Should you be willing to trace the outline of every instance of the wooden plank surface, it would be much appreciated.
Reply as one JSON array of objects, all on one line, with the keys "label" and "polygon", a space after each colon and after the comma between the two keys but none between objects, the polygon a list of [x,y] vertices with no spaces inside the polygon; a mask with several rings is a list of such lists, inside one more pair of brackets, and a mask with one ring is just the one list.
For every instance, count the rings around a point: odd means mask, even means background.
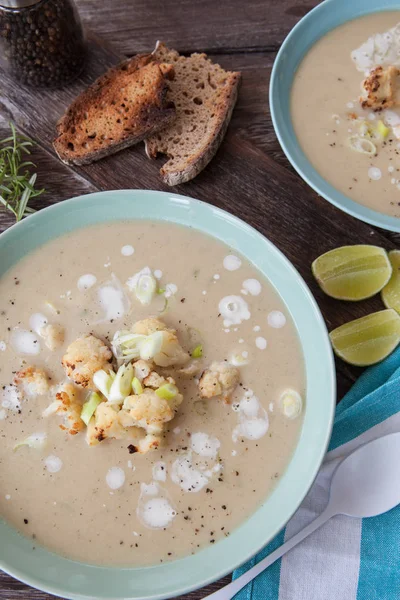
[{"label": "wooden plank surface", "polygon": [[[268,87],[271,68],[279,45],[290,29],[317,1],[301,4],[293,0],[244,2],[240,0],[214,1],[171,0],[163,3],[156,0],[99,2],[95,0],[78,0],[78,5],[85,24],[89,29],[89,55],[85,71],[77,81],[63,90],[28,91],[21,88],[4,73],[0,73],[0,135],[10,120],[39,144],[33,156],[38,172],[38,186],[46,188],[46,193],[33,202],[33,206],[40,208],[76,195],[107,189],[138,188],[169,190],[160,180],[158,170],[161,163],[147,160],[141,145],[87,167],[71,168],[60,163],[51,146],[56,121],[70,101],[90,82],[122,56],[152,49],[156,39],[161,39],[183,52],[206,51],[225,68],[243,71],[243,80],[238,102],[224,143],[209,167],[192,182],[173,189],[178,193],[193,196],[225,209],[247,221],[273,241],[293,263],[308,283],[320,306],[329,328],[382,307],[377,298],[360,303],[343,303],[329,299],[319,289],[311,276],[310,263],[319,254],[341,244],[373,242],[392,249],[400,237],[373,228],[349,217],[320,198],[295,174],[283,154],[274,134],[268,107]],[[4,574],[0,574],[0,600],[49,600],[51,596],[31,589]],[[361,372],[337,360],[338,398],[344,394]],[[203,590],[187,595],[184,599],[199,599],[230,580],[226,578]],[[12,223],[10,215],[0,212],[0,232]]]},{"label": "wooden plank surface", "polygon": [[219,0],[168,0],[163,2],[158,0],[112,0],[108,2],[100,2],[96,0],[77,0],[81,15],[90,28],[98,33],[115,47],[118,52],[129,55],[149,50],[157,39],[163,40],[178,50],[188,52],[197,51],[229,53],[234,52],[252,53],[261,50],[276,50],[288,32],[302,16],[320,2],[313,0],[304,3],[297,0]]}]

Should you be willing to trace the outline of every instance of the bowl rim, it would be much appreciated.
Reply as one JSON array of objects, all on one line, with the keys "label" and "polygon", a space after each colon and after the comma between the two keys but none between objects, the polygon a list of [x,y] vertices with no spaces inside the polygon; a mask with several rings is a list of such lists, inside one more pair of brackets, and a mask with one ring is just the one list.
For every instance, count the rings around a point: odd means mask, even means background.
[{"label": "bowl rim", "polygon": [[[381,0],[379,8],[375,0],[351,0],[326,0],[312,9],[293,27],[282,43],[274,62],[271,74],[269,93],[269,102],[271,118],[276,136],[284,153],[294,169],[309,186],[322,197],[336,207],[355,218],[377,227],[394,232],[400,232],[400,217],[390,216],[367,207],[351,199],[325,180],[314,167],[302,149],[298,141],[292,125],[290,102],[288,111],[283,111],[280,92],[280,76],[281,66],[288,48],[301,34],[303,29],[310,24],[318,24],[318,19],[335,15],[333,24],[327,26],[326,22],[322,21],[322,31],[318,25],[318,34],[316,38],[296,60],[296,65],[290,81],[289,96],[293,83],[294,76],[300,64],[307,53],[316,42],[330,31],[343,24],[357,18],[378,12],[383,12],[400,10],[400,0]],[[354,13],[350,17],[342,19],[340,11],[341,5]],[[284,126],[286,122],[290,123],[288,132]],[[298,164],[300,157],[302,164]]]},{"label": "bowl rim", "polygon": [[[326,452],[330,439],[336,403],[336,376],[333,355],[325,323],[315,300],[305,282],[292,264],[277,247],[258,231],[234,215],[205,202],[173,193],[144,190],[116,190],[83,195],[49,206],[19,223],[14,225],[0,235],[0,253],[4,243],[10,250],[13,240],[39,229],[47,234],[49,221],[60,222],[59,215],[88,214],[90,224],[124,220],[116,214],[125,207],[133,212],[135,201],[143,210],[154,211],[158,216],[125,216],[125,220],[146,219],[175,223],[194,228],[220,240],[243,255],[270,281],[291,314],[288,304],[269,277],[254,261],[249,250],[242,250],[237,247],[241,245],[236,239],[224,240],[225,233],[213,235],[209,229],[214,227],[219,233],[223,226],[258,243],[265,249],[269,259],[274,258],[284,269],[294,287],[302,293],[316,329],[312,333],[323,350],[321,361],[323,376],[321,386],[326,393],[325,401],[323,430],[315,433],[320,445],[315,451],[308,451],[312,466],[307,473],[307,481],[298,484],[301,490],[295,502],[289,503],[290,508],[284,516],[276,520],[261,543],[251,546],[251,551],[239,549],[240,559],[217,568],[212,560],[208,563],[206,571],[193,583],[175,587],[166,592],[159,592],[142,595],[117,595],[92,595],[85,592],[68,590],[56,579],[57,584],[49,584],[43,577],[42,573],[26,574],[26,568],[21,568],[5,558],[0,545],[0,562],[5,572],[34,587],[60,597],[73,600],[132,599],[160,600],[193,591],[220,579],[251,558],[276,536],[298,508],[314,481]],[[62,561],[63,569],[68,564],[87,569],[89,573],[104,571],[110,574],[129,572],[134,575],[140,571],[158,571],[163,574],[170,565],[180,565],[184,567],[198,556],[197,562],[209,555],[220,556],[225,542],[236,538],[239,530],[244,529],[271,500],[287,480],[286,473],[296,457],[303,434],[293,456],[278,485],[262,505],[246,520],[233,530],[230,537],[204,549],[192,556],[153,567],[137,568],[99,567],[64,558],[42,548],[36,554]],[[166,216],[159,215],[158,205],[167,207]],[[66,233],[60,231],[48,239],[53,239]],[[298,331],[303,354],[306,341],[302,340]],[[15,539],[23,537],[7,526],[13,533]],[[72,232],[88,224],[70,227]],[[32,250],[46,243],[41,242],[33,245]],[[28,254],[18,246],[21,257]],[[113,211],[110,200],[114,201],[118,200]],[[19,258],[11,261],[9,266],[17,262]],[[305,356],[305,369],[309,367]],[[198,225],[202,218],[205,225]],[[294,321],[296,329],[301,325]],[[311,382],[307,381],[307,393]],[[107,217],[102,219],[104,210]]]}]

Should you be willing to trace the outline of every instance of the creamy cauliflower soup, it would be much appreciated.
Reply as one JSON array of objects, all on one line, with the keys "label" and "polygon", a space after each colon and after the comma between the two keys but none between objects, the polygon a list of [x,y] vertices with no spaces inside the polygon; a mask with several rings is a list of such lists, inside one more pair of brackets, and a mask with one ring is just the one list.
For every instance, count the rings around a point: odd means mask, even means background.
[{"label": "creamy cauliflower soup", "polygon": [[293,125],[300,144],[315,168],[327,181],[348,197],[363,205],[382,213],[400,218],[400,12],[381,12],[353,20],[331,31],[313,46],[302,62],[296,74],[292,88],[291,107]]},{"label": "creamy cauliflower soup", "polygon": [[44,245],[9,270],[0,281],[0,435],[0,511],[3,518],[33,541],[68,557],[96,564],[123,565],[153,564],[188,555],[225,537],[262,503],[280,479],[297,444],[304,409],[305,377],[300,344],[291,317],[271,285],[247,260],[219,242],[188,228],[153,222],[119,222],[82,229]]}]

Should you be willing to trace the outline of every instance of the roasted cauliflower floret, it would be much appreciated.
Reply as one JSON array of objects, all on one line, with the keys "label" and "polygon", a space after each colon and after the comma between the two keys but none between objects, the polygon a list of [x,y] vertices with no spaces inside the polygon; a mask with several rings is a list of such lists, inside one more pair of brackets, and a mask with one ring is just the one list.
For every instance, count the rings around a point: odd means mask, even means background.
[{"label": "roasted cauliflower floret", "polygon": [[162,446],[163,440],[162,436],[160,435],[147,434],[144,438],[140,439],[134,446],[134,451],[135,451],[141,454],[144,454],[150,451],[155,450]]},{"label": "roasted cauliflower floret", "polygon": [[[166,324],[157,318],[152,317],[150,318],[144,319],[136,322],[133,327],[133,331],[134,333],[147,336],[157,331],[161,331],[168,330]],[[172,331],[175,333],[175,330],[169,330]]]},{"label": "roasted cauliflower floret", "polygon": [[183,349],[178,340],[175,331],[167,330],[159,333],[162,335],[161,347],[158,353],[153,358],[154,363],[158,366],[164,367],[177,366],[184,364],[190,360],[189,354]]},{"label": "roasted cauliflower floret", "polygon": [[160,398],[151,388],[145,388],[142,394],[138,395],[132,395],[125,399],[122,412],[126,411],[133,425],[142,428],[149,434],[158,434],[162,432],[165,423],[170,421],[174,418],[176,409],[182,401],[182,396],[179,394],[171,401]]},{"label": "roasted cauliflower floret", "polygon": [[144,386],[149,388],[156,389],[160,387],[168,381],[172,383],[174,383],[174,381],[170,378],[166,379],[155,371],[151,371],[143,380],[142,382]]},{"label": "roasted cauliflower floret", "polygon": [[84,428],[84,423],[80,417],[82,406],[82,404],[78,397],[77,390],[70,382],[63,385],[61,390],[56,393],[56,399],[47,408],[42,414],[45,417],[56,414],[64,416],[64,424],[60,425],[61,429],[68,432],[71,435],[75,435]]},{"label": "roasted cauliflower floret", "polygon": [[393,66],[385,67],[379,66],[372,70],[362,83],[362,93],[360,101],[363,108],[370,108],[375,111],[378,111],[400,105],[400,99],[397,89],[398,87],[400,70]]},{"label": "roasted cauliflower floret", "polygon": [[224,362],[213,362],[208,369],[204,371],[200,379],[199,386],[199,393],[202,398],[210,398],[218,396],[222,396],[224,402],[229,403],[232,394],[239,382],[240,376],[239,371],[236,367]]},{"label": "roasted cauliflower floret", "polygon": [[148,318],[135,323],[133,327],[133,332],[137,334],[148,336],[158,333],[160,335],[154,337],[154,344],[159,350],[151,358],[157,366],[166,367],[185,364],[190,358],[188,353],[181,346],[176,335],[176,331],[167,327],[165,323],[156,318]]},{"label": "roasted cauliflower floret", "polygon": [[44,340],[45,344],[51,351],[55,351],[57,349],[63,344],[65,337],[65,332],[64,328],[59,325],[55,324],[45,324],[40,330],[40,335]]},{"label": "roasted cauliflower floret", "polygon": [[96,389],[93,383],[93,376],[95,372],[102,369],[108,371],[111,367],[110,362],[112,358],[112,353],[102,340],[90,334],[86,336],[79,338],[68,346],[66,353],[63,357],[62,362],[68,377],[81,387],[93,390]]},{"label": "roasted cauliflower floret", "polygon": [[22,392],[28,396],[45,395],[49,390],[49,380],[44,370],[31,366],[30,366],[16,373],[14,378],[14,382],[22,391]]},{"label": "roasted cauliflower floret", "polygon": [[135,376],[141,381],[149,375],[152,369],[152,365],[150,362],[140,359],[133,364],[134,368]]},{"label": "roasted cauliflower floret", "polygon": [[139,436],[139,432],[137,428],[132,426],[134,424],[126,422],[122,418],[121,411],[116,407],[106,402],[102,402],[97,408],[93,417],[90,421],[87,430],[86,441],[91,446],[95,445],[107,438],[120,439],[131,439]]}]

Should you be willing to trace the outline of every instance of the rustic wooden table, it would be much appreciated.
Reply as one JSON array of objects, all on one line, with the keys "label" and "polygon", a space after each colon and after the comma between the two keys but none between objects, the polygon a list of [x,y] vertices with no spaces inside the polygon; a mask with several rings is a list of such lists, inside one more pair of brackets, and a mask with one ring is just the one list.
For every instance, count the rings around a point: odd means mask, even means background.
[{"label": "rustic wooden table", "polygon": [[[203,173],[192,182],[175,188],[176,193],[189,195],[230,211],[255,227],[276,244],[294,264],[309,285],[319,304],[329,329],[382,307],[378,298],[359,303],[345,303],[329,299],[319,289],[311,276],[310,264],[316,256],[334,247],[348,243],[375,243],[391,249],[399,242],[399,236],[366,225],[339,211],[313,192],[292,169],[282,152],[273,130],[268,105],[268,90],[271,68],[280,44],[297,21],[317,4],[319,0],[310,0],[305,4],[296,0],[219,0],[168,0],[113,0],[105,3],[94,0],[76,0],[89,37],[89,56],[85,72],[77,82],[62,91],[39,91],[22,89],[0,71],[0,133],[4,133],[9,121],[13,121],[21,131],[30,136],[39,144],[33,158],[38,168],[38,185],[48,191],[31,204],[38,209],[73,196],[106,189],[137,188],[164,190],[169,189],[160,182],[157,165],[147,159],[141,145],[87,167],[71,168],[60,163],[51,146],[56,121],[67,105],[85,86],[122,56],[151,50],[158,38],[183,53],[203,51],[227,69],[242,70],[243,80],[238,102],[226,137],[216,157]],[[54,597],[32,589],[4,574],[0,574],[0,600],[49,600]],[[337,360],[338,400],[342,397],[361,372]],[[186,600],[201,598],[229,581],[227,577],[205,589],[186,596]],[[0,212],[0,232],[12,224],[11,215]]]}]

